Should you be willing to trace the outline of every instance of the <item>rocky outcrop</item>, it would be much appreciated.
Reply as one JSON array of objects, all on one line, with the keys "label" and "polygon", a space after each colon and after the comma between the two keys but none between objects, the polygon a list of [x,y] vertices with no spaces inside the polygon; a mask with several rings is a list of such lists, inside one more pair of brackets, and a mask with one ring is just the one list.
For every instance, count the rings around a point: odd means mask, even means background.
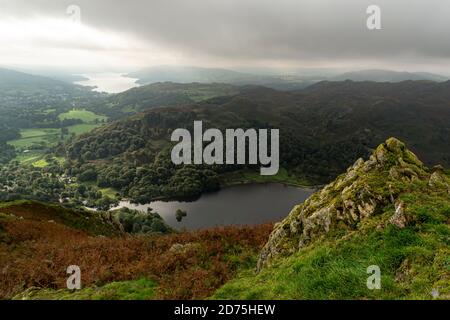
[{"label": "rocky outcrop", "polygon": [[426,168],[420,160],[400,141],[394,138],[390,138],[384,143],[377,147],[368,160],[358,159],[352,167],[334,181],[312,196],[302,204],[295,207],[286,219],[276,225],[267,243],[262,250],[258,263],[258,270],[269,264],[274,258],[294,253],[310,243],[335,231],[354,230],[360,221],[375,215],[381,211],[386,205],[391,204],[395,206],[396,212],[390,220],[391,223],[403,228],[408,222],[404,204],[398,199],[399,195],[414,183],[422,181],[431,185],[447,183],[445,179],[438,171],[432,172]]},{"label": "rocky outcrop", "polygon": [[399,202],[395,204],[395,213],[391,218],[389,221],[390,223],[395,225],[400,228],[404,228],[406,226],[407,222],[407,217],[405,213],[405,205],[403,201],[399,201]]}]

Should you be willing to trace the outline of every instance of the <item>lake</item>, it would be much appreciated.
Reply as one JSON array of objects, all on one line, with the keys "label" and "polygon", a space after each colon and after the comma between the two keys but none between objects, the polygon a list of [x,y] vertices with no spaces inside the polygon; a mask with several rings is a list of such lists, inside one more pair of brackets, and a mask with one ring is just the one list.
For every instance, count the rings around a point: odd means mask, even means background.
[{"label": "lake", "polygon": [[[315,191],[313,190],[281,185],[282,184],[253,184],[236,186],[222,189],[218,192],[205,194],[195,201],[191,202],[186,202],[172,201],[168,202],[158,201],[143,205],[132,204],[127,201],[120,202],[119,206],[113,209],[125,207],[146,212],[148,208],[153,208],[156,213],[157,211],[171,227],[178,229],[195,230],[217,226],[234,225],[254,225],[269,222],[278,222],[285,218],[294,206],[303,202]],[[177,222],[175,213],[179,209],[186,211],[187,215],[181,222]]]},{"label": "lake", "polygon": [[79,85],[97,87],[93,90],[99,92],[114,93],[119,93],[135,87],[139,86],[136,82],[138,79],[126,77],[124,74],[116,73],[97,73],[93,74],[85,74],[80,75],[89,79],[87,80],[73,82]]}]

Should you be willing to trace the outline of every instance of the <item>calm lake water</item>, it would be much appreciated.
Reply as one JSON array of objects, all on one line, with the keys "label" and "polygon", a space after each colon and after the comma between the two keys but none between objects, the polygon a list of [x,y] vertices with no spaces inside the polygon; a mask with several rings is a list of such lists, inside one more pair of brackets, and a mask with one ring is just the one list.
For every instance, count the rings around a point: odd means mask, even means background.
[{"label": "calm lake water", "polygon": [[83,74],[83,76],[89,79],[75,82],[73,83],[84,86],[89,86],[98,87],[93,91],[102,92],[113,93],[117,93],[122,92],[135,87],[139,86],[136,82],[138,79],[126,77],[122,74],[118,73],[98,73],[94,74]]},{"label": "calm lake water", "polygon": [[[254,185],[245,185],[226,188],[214,193],[209,193],[204,195],[196,201],[192,202],[181,202],[175,201],[167,202],[159,201],[144,205],[136,205],[126,201],[122,201],[116,209],[121,207],[125,207],[146,212],[149,207],[160,214],[171,227],[178,229],[182,229],[193,230],[217,226],[232,225],[253,225],[268,222],[275,222],[280,221],[285,218],[294,206],[305,201],[314,191],[312,190],[286,186],[279,184],[256,184]],[[179,209],[183,210],[187,212],[187,217],[183,218],[182,222],[177,222],[175,213]]]}]

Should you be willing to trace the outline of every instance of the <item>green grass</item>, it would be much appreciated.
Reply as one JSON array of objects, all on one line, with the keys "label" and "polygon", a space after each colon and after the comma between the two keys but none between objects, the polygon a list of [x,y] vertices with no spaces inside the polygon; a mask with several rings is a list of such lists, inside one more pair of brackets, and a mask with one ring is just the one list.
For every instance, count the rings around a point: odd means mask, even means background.
[{"label": "green grass", "polygon": [[43,154],[44,153],[40,152],[32,151],[34,152],[29,152],[25,153],[23,152],[18,154],[14,159],[14,161],[17,161],[22,164],[30,164],[34,162],[39,160],[43,155]]},{"label": "green grass", "polygon": [[49,146],[55,145],[58,141],[60,136],[60,129],[48,128],[38,129],[23,129],[20,131],[21,137],[20,139],[10,141],[7,143],[20,150],[30,149],[38,147]]},{"label": "green grass", "polygon": [[80,135],[91,131],[100,126],[102,125],[100,124],[76,124],[78,125],[69,126],[68,129],[70,134]]},{"label": "green grass", "polygon": [[[450,201],[447,197],[414,193],[404,197],[409,213],[418,219],[416,223],[403,229],[398,228],[386,222],[394,213],[393,206],[387,206],[384,214],[362,223],[356,232],[344,239],[338,240],[330,238],[314,243],[289,257],[276,260],[272,265],[265,268],[258,275],[252,269],[242,272],[237,278],[228,283],[216,292],[213,298],[218,299],[433,299],[431,293],[435,288],[440,292],[440,299],[450,299],[450,226],[448,222],[450,218]],[[372,265],[378,265],[381,270],[381,290],[369,290],[366,285],[368,276],[367,268]],[[377,228],[381,223],[388,224],[383,228]]]},{"label": "green grass", "polygon": [[40,290],[30,290],[17,296],[16,299],[52,300],[149,300],[154,298],[157,285],[155,281],[147,279],[141,279],[139,280],[119,282],[114,282],[101,287],[88,287],[77,291],[44,289]]},{"label": "green grass", "polygon": [[[27,153],[21,152],[12,160],[17,161],[21,164],[26,165],[32,165],[36,167],[41,168],[45,167],[49,165],[48,161],[44,159],[45,155],[42,151],[38,151],[32,150],[34,151],[26,152]],[[54,156],[51,158],[60,164],[60,165],[64,164],[65,158],[61,157]]]},{"label": "green grass", "polygon": [[[10,141],[7,143],[13,146],[19,151],[22,151],[28,149],[37,149],[47,147],[55,146],[60,140],[61,134],[61,129],[48,128],[46,129],[24,129],[20,131],[21,137],[20,139]],[[70,134],[80,135],[91,131],[96,128],[102,124],[91,124],[85,123],[69,126],[68,129]]]},{"label": "green grass", "polygon": [[56,112],[58,110],[55,108],[50,108],[43,111],[44,114],[48,114]]},{"label": "green grass", "polygon": [[[14,146],[19,153],[22,151],[31,149],[36,150],[55,146],[61,140],[61,129],[55,128],[34,128],[30,129],[22,129],[20,132],[21,138],[7,142],[13,146]],[[107,117],[96,114],[90,111],[75,109],[59,115],[60,120],[69,119],[79,119],[85,123],[69,126],[68,128],[69,134],[80,135],[91,131],[101,125],[101,122],[107,121]],[[26,155],[21,155],[21,158],[26,158]],[[41,163],[36,166],[44,165]],[[68,139],[68,136],[64,137]]]},{"label": "green grass", "polygon": [[98,190],[101,191],[102,195],[106,196],[112,199],[115,199],[118,192],[116,189],[112,188],[103,188]]},{"label": "green grass", "polygon": [[43,168],[48,166],[50,164],[44,159],[40,159],[40,160],[33,162],[32,165],[37,168]]},{"label": "green grass", "polygon": [[[112,199],[116,199],[117,198],[116,194],[120,192],[116,189],[111,187],[109,188],[101,188],[97,189],[103,194],[101,195],[107,196]],[[86,186],[94,187],[97,187],[97,182],[91,181],[87,181],[82,183]]]},{"label": "green grass", "polygon": [[60,130],[59,129],[49,128],[42,128],[44,129],[38,128],[40,129],[24,129],[20,131],[20,132],[22,139],[37,137],[46,137],[44,136],[59,134],[60,132]]},{"label": "green grass", "polygon": [[84,122],[85,123],[94,123],[95,121],[102,122],[107,120],[107,117],[105,116],[98,115],[93,112],[83,109],[74,109],[70,111],[65,113],[60,114],[58,117],[60,120],[71,119],[78,119]]}]

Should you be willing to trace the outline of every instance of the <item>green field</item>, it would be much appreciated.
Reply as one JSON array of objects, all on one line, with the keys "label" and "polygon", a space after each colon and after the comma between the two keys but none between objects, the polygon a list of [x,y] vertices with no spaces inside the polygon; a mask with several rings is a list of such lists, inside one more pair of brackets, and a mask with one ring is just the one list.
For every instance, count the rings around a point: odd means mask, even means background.
[{"label": "green field", "polygon": [[30,152],[24,153],[25,152],[18,154],[14,160],[17,161],[22,164],[31,164],[37,161],[42,158],[43,154],[42,152]]},{"label": "green field", "polygon": [[60,129],[49,128],[37,129],[23,129],[20,131],[21,137],[20,139],[9,141],[8,143],[13,146],[19,151],[27,149],[49,146],[53,145],[57,143],[60,135]]},{"label": "green field", "polygon": [[[8,143],[16,148],[16,150],[20,153],[26,150],[36,150],[54,146],[61,140],[61,129],[57,128],[34,128],[30,129],[22,129],[20,132],[22,138],[10,141]],[[74,109],[70,111],[59,115],[59,120],[70,119],[78,119],[84,122],[83,123],[74,125],[67,127],[70,135],[72,134],[79,135],[90,131],[101,125],[101,123],[107,121],[107,117],[95,114],[93,112],[82,109]],[[63,137],[68,139],[68,136]]]},{"label": "green field", "polygon": [[[45,129],[24,129],[20,131],[21,135],[20,139],[9,141],[8,143],[16,148],[16,150],[20,152],[29,149],[38,149],[55,146],[60,140],[61,136],[61,129],[47,128]],[[88,132],[101,125],[99,124],[76,124],[78,125],[69,126],[68,128],[69,134],[73,134],[78,135]]]},{"label": "green field", "polygon": [[49,128],[45,128],[43,129],[24,129],[20,132],[22,139],[29,138],[41,137],[54,134],[58,134],[60,131],[59,129]]},{"label": "green field", "polygon": [[[61,129],[46,128],[48,129],[25,129],[20,131],[22,137],[23,138],[7,142],[11,145],[15,147],[17,154],[16,161],[25,164],[32,164],[37,167],[44,167],[48,164],[42,158],[46,148],[53,147],[57,145],[61,140]],[[69,134],[64,137],[66,140],[71,134],[79,135],[88,132],[101,125],[99,124],[79,124],[68,127]]]},{"label": "green field", "polygon": [[[15,159],[17,161],[24,164],[31,164],[36,167],[44,167],[49,164],[43,158],[46,148],[53,147],[57,145],[61,140],[61,129],[57,128],[34,128],[30,129],[22,129],[20,132],[21,138],[7,142],[11,145],[14,146],[18,155]],[[79,119],[84,122],[67,127],[69,135],[67,134],[63,137],[64,141],[72,135],[80,135],[89,132],[98,127],[101,126],[102,122],[106,121],[107,117],[98,115],[92,112],[85,110],[78,110],[74,109],[69,112],[59,115],[60,120],[67,119]]]},{"label": "green field", "polygon": [[70,126],[68,128],[70,134],[81,135],[81,134],[89,132],[96,128],[100,126],[102,124],[80,124],[76,125]]},{"label": "green field", "polygon": [[71,119],[78,119],[86,123],[104,122],[107,121],[107,117],[105,116],[98,115],[90,111],[83,109],[74,109],[70,111],[65,113],[60,114],[58,117],[60,120]]},{"label": "green field", "polygon": [[[37,150],[38,151],[23,152],[17,155],[14,159],[14,161],[17,161],[22,164],[27,165],[31,165],[38,168],[42,168],[47,166],[49,165],[48,161],[44,159],[45,154],[41,151]],[[55,156],[51,158],[56,161],[60,164],[63,164],[65,160],[63,157],[55,157]]]}]

